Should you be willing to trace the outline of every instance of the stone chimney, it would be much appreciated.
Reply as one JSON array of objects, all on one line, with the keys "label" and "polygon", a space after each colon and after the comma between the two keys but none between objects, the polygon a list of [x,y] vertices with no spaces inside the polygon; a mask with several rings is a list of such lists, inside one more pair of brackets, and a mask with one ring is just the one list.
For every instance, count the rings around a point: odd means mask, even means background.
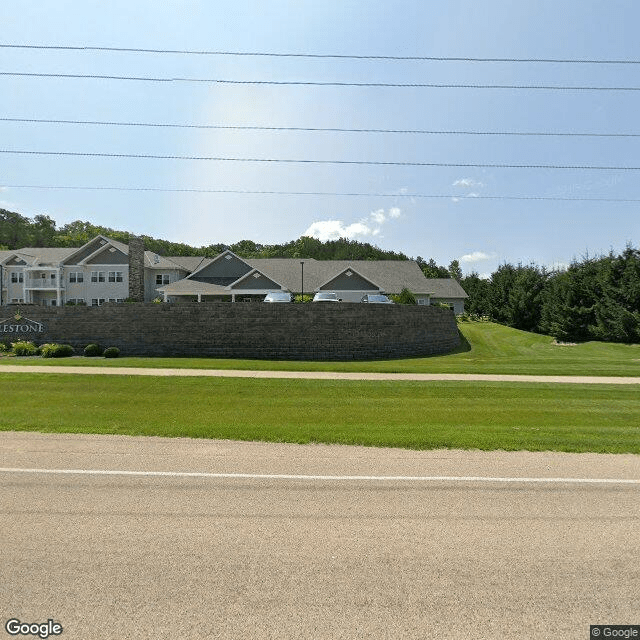
[{"label": "stone chimney", "polygon": [[140,237],[131,237],[129,244],[129,298],[136,302],[144,302],[144,240]]}]

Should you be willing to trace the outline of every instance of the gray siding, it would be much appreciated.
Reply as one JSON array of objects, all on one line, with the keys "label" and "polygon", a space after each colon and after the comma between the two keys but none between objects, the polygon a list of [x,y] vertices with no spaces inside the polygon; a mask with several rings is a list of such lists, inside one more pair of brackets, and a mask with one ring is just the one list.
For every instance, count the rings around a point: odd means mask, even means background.
[{"label": "gray siding", "polygon": [[255,274],[244,279],[236,285],[231,288],[235,291],[262,289],[267,290],[280,289],[280,286],[272,280],[261,274],[256,274],[260,277],[254,277]]},{"label": "gray siding", "polygon": [[76,264],[80,262],[96,251],[100,248],[100,246],[106,245],[106,241],[99,238],[94,239],[96,240],[90,242],[83,250],[76,254],[74,256],[72,261],[65,260],[63,264]]},{"label": "gray siding", "polygon": [[234,256],[230,256],[227,260],[225,255],[205,267],[196,273],[192,279],[199,281],[207,282],[207,278],[233,278],[232,282],[252,270],[250,266]]},{"label": "gray siding", "polygon": [[111,247],[99,253],[90,259],[86,261],[86,264],[113,265],[128,265],[129,261],[128,256],[116,249],[112,253],[110,250]]},{"label": "gray siding", "polygon": [[378,290],[378,287],[358,274],[352,271],[352,276],[347,276],[345,272],[341,274],[329,281],[327,284],[320,287],[321,290],[338,291],[369,291]]}]

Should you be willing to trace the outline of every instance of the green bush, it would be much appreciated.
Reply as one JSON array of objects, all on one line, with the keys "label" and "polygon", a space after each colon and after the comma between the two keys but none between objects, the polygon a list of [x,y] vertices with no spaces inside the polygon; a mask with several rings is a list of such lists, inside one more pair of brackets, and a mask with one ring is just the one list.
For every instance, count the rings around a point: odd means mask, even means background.
[{"label": "green bush", "polygon": [[70,345],[66,344],[59,344],[52,343],[48,344],[41,345],[40,350],[41,356],[44,358],[52,358],[69,357],[74,354],[74,349]]},{"label": "green bush", "polygon": [[33,356],[38,355],[38,348],[32,342],[24,341],[19,341],[11,343],[12,351],[16,356]]},{"label": "green bush", "polygon": [[305,294],[304,296],[300,295],[295,295],[294,298],[294,302],[297,303],[305,303],[312,302],[313,300],[313,296]]},{"label": "green bush", "polygon": [[120,352],[120,350],[116,347],[107,347],[109,348],[105,349],[103,354],[105,358],[115,358],[119,356]]},{"label": "green bush", "polygon": [[410,290],[405,287],[401,290],[400,294],[393,295],[389,296],[395,303],[399,304],[416,305],[417,303],[415,296]]},{"label": "green bush", "polygon": [[0,342],[0,353],[3,353],[7,351],[8,350],[4,343]]},{"label": "green bush", "polygon": [[103,348],[97,344],[90,344],[85,347],[83,352],[85,357],[95,357],[103,355]]}]

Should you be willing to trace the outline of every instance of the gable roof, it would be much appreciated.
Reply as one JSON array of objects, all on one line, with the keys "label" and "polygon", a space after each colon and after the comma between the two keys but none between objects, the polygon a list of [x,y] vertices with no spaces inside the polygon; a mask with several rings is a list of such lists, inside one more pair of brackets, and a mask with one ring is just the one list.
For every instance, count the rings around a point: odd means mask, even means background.
[{"label": "gable roof", "polygon": [[388,293],[398,293],[405,287],[417,294],[429,294],[433,297],[467,298],[466,293],[456,281],[451,279],[430,279],[426,278],[415,261],[395,260],[369,261],[370,260],[335,261],[331,260],[323,261],[312,259],[244,259],[249,264],[291,291],[299,291],[301,287],[302,271],[300,262],[304,262],[304,283],[306,291],[313,291],[350,268]]},{"label": "gable roof", "polygon": [[26,262],[27,266],[48,265],[57,265],[78,249],[74,248],[28,248],[30,247],[17,250],[8,250],[0,251],[0,262],[4,262],[14,256],[18,256]]},{"label": "gable roof", "polygon": [[[72,258],[79,254],[86,253],[85,257],[80,260],[81,262],[105,249],[109,244],[126,255],[129,255],[129,247],[121,242],[113,240],[103,235],[99,234],[80,247],[73,248],[70,254],[64,260],[70,262]],[[98,245],[92,250],[91,245],[96,244]]]}]

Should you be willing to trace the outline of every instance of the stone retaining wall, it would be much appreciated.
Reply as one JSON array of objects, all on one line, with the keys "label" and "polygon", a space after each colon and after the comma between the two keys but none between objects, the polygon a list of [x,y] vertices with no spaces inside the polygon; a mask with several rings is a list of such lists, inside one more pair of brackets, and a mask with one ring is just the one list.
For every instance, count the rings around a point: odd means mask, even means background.
[{"label": "stone retaining wall", "polygon": [[[446,353],[457,346],[460,340],[453,311],[426,306],[311,303],[307,304],[225,303],[184,303],[180,304],[126,303],[104,305],[100,307],[44,307],[23,305],[0,308],[0,320],[7,318],[16,326],[24,325],[25,319],[43,324],[43,332],[7,332],[8,325],[0,325],[0,338],[33,340],[38,344],[49,342],[66,343],[80,349],[92,342],[120,348],[122,355],[173,356],[305,360],[360,360]],[[19,311],[24,319],[17,323],[12,317]]]}]

